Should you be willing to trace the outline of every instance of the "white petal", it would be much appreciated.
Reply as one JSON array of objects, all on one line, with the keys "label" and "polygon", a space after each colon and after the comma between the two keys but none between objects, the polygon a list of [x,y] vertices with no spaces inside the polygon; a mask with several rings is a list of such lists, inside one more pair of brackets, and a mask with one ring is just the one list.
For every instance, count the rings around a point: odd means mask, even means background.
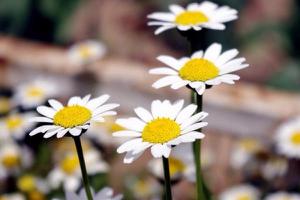
[{"label": "white petal", "polygon": [[70,98],[68,102],[68,106],[75,105],[77,105],[81,100],[81,98],[77,96]]},{"label": "white petal", "polygon": [[143,130],[146,125],[145,122],[144,122],[137,118],[129,118],[127,119],[118,119],[117,118],[116,123],[119,125],[127,129],[140,132]]},{"label": "white petal", "polygon": [[157,13],[153,13],[147,16],[149,19],[153,19],[158,20],[172,22],[170,21],[174,21],[175,17],[175,15],[174,14],[161,12],[155,12]]},{"label": "white petal", "polygon": [[144,152],[140,152],[136,154],[135,154],[131,152],[127,152],[125,156],[123,161],[124,161],[125,164],[127,164],[131,163],[141,156],[141,154]]},{"label": "white petal", "polygon": [[88,102],[86,106],[92,110],[93,110],[106,102],[110,97],[109,95],[105,94],[106,95],[101,95],[100,97],[92,99]]},{"label": "white petal", "polygon": [[192,114],[196,111],[197,107],[197,105],[191,104],[190,104],[181,111],[176,118],[176,122],[180,124],[184,122],[186,119],[190,118]]},{"label": "white petal", "polygon": [[187,85],[191,82],[186,80],[181,80],[181,81],[173,83],[171,86],[172,89],[176,89],[175,90]]},{"label": "white petal", "polygon": [[29,135],[32,136],[33,136],[39,133],[43,133],[49,130],[57,128],[59,126],[51,125],[45,125],[38,127],[30,132]]},{"label": "white petal", "polygon": [[199,51],[195,51],[197,52],[193,53],[192,58],[202,58],[203,56],[203,51],[201,50]]},{"label": "white petal", "polygon": [[154,83],[153,83],[152,87],[156,88],[156,89],[168,86],[169,85],[171,85],[182,80],[180,77],[176,76],[168,76],[164,77],[160,79]]},{"label": "white petal", "polygon": [[57,132],[62,130],[65,128],[55,128],[57,129],[47,131],[43,137],[45,138],[49,138],[56,134]]},{"label": "white petal", "polygon": [[[96,116],[95,117],[97,118],[101,117],[102,118],[105,116],[112,116],[117,114],[117,112],[115,111],[108,111],[104,112],[100,114],[99,114]],[[94,117],[92,118],[94,119]]]},{"label": "white petal", "polygon": [[245,61],[245,59],[243,58],[240,59],[236,59],[229,62],[222,66],[220,71],[220,75],[222,75],[228,73],[229,73],[240,70],[249,66],[248,64],[243,64],[241,63]]},{"label": "white petal", "polygon": [[180,64],[177,59],[174,58],[170,56],[162,55],[160,56],[158,56],[157,59],[158,60],[163,63],[177,70],[180,68]]},{"label": "white petal", "polygon": [[180,125],[181,129],[182,130],[191,125],[199,121],[200,121],[206,117],[209,114],[205,112],[201,112],[199,113],[198,113],[194,115],[193,116],[186,120]]},{"label": "white petal", "polygon": [[162,102],[159,100],[154,100],[151,105],[151,111],[153,118],[156,118],[162,116],[161,112]]},{"label": "white petal", "polygon": [[188,26],[178,25],[178,29],[182,31],[186,31],[192,28],[190,27],[192,26]]},{"label": "white petal", "polygon": [[204,55],[204,58],[214,62],[219,56],[221,52],[222,48],[222,46],[221,45],[217,43],[213,43],[213,44],[209,46]]},{"label": "white petal", "polygon": [[168,75],[177,75],[178,73],[178,72],[172,69],[165,67],[161,68],[156,68],[149,70],[150,75],[151,74],[155,74]]},{"label": "white petal", "polygon": [[59,131],[58,130],[57,137],[57,138],[61,138],[70,130],[68,129],[64,129]]},{"label": "white petal", "polygon": [[57,100],[51,99],[47,102],[57,111],[63,108],[63,105],[59,102]]},{"label": "white petal", "polygon": [[32,118],[28,121],[33,122],[37,122],[48,123],[52,123],[53,121],[54,120],[46,117],[34,117]]},{"label": "white petal", "polygon": [[172,106],[172,108],[169,112],[168,116],[172,119],[175,119],[176,118],[178,114],[181,110],[184,104],[184,100],[179,100],[175,102],[174,102]]},{"label": "white petal", "polygon": [[113,136],[116,137],[137,137],[141,136],[141,133],[139,132],[132,131],[128,131],[124,130],[126,131],[118,131],[113,133]]},{"label": "white petal", "polygon": [[122,153],[134,150],[136,145],[140,145],[138,144],[142,143],[142,138],[135,138],[137,139],[133,139],[128,141],[124,143],[119,147],[118,147],[117,151],[118,153]]},{"label": "white petal", "polygon": [[226,51],[222,54],[220,56],[215,63],[217,66],[221,66],[226,63],[230,60],[237,56],[239,52],[237,49],[233,49]]},{"label": "white petal", "polygon": [[182,142],[186,143],[190,142],[194,142],[197,139],[201,139],[205,137],[205,135],[204,134],[199,132],[193,131],[194,132],[190,132],[182,135],[178,137],[181,141]]},{"label": "white petal", "polygon": [[164,153],[163,151],[165,150],[162,144],[156,144],[151,147],[151,152],[154,158],[161,158]]},{"label": "white petal", "polygon": [[201,25],[204,26],[202,27],[218,30],[224,30],[226,28],[224,24],[216,23],[206,23]]},{"label": "white petal", "polygon": [[200,123],[196,123],[192,125],[187,127],[187,128],[183,130],[181,134],[184,134],[192,131],[197,130],[206,126],[207,126],[208,123],[206,122],[198,122]]},{"label": "white petal", "polygon": [[82,129],[80,128],[74,127],[76,128],[71,128],[69,131],[70,134],[74,136],[78,136],[82,133]]},{"label": "white petal", "polygon": [[95,110],[93,112],[93,116],[96,116],[109,110],[111,110],[117,107],[119,107],[119,104],[107,104],[103,105],[99,107]]},{"label": "white petal", "polygon": [[40,114],[45,116],[49,118],[53,118],[56,113],[56,111],[52,108],[45,106],[40,106],[36,108],[38,109],[37,110]]},{"label": "white petal", "polygon": [[156,35],[157,35],[167,30],[171,29],[175,27],[175,25],[166,25],[162,26],[156,29],[154,33]]},{"label": "white petal", "polygon": [[153,118],[150,112],[147,110],[141,107],[139,107],[134,110],[138,117],[140,117],[143,121],[148,122],[152,120],[153,120]]},{"label": "white petal", "polygon": [[178,5],[173,4],[169,6],[170,11],[175,14],[176,14],[176,15],[181,13],[185,11],[186,10],[182,7]]},{"label": "white petal", "polygon": [[194,11],[198,9],[199,8],[199,4],[197,3],[191,3],[187,6],[187,10],[190,11]]}]

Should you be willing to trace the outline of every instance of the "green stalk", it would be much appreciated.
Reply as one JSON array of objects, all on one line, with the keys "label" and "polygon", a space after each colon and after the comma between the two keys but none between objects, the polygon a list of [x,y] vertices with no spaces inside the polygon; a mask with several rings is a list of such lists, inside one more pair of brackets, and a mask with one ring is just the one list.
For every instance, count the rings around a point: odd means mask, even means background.
[{"label": "green stalk", "polygon": [[[207,200],[204,190],[204,185],[202,172],[201,167],[201,141],[202,140],[198,139],[194,142],[193,143],[193,149],[195,165],[196,175],[196,181],[197,199],[200,200]],[[197,112],[201,112],[202,110],[203,103],[203,99],[202,95],[198,95],[197,93],[193,91],[192,96],[192,102],[196,104],[197,104]],[[201,129],[198,130],[201,131]]]},{"label": "green stalk", "polygon": [[83,182],[86,193],[87,199],[89,200],[93,200],[93,198],[90,187],[88,176],[84,159],[83,151],[81,143],[80,137],[73,137],[77,152],[78,157],[80,164],[82,174]]},{"label": "green stalk", "polygon": [[165,188],[165,199],[168,200],[172,200],[171,184],[169,168],[169,162],[168,158],[162,157],[163,166],[164,172],[165,182],[164,180]]}]

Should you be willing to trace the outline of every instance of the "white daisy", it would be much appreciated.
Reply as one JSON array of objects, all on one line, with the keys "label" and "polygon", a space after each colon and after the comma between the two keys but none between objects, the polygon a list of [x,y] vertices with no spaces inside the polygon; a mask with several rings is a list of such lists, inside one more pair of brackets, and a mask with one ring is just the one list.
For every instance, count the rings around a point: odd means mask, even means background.
[{"label": "white daisy", "polygon": [[275,137],[275,141],[278,152],[290,158],[300,158],[300,117],[298,117],[293,119],[282,124],[278,129]]},{"label": "white daisy", "polygon": [[139,118],[134,117],[126,119],[119,119],[115,122],[128,130],[120,131],[113,133],[114,136],[119,137],[130,137],[134,138],[121,145],[117,150],[118,153],[127,153],[124,159],[124,163],[131,163],[141,155],[146,149],[151,147],[151,153],[155,158],[159,158],[163,156],[167,158],[170,154],[172,145],[177,145],[181,143],[187,143],[195,141],[195,140],[204,138],[204,135],[196,130],[200,129],[208,124],[205,122],[201,122],[208,114],[204,112],[194,114],[197,108],[197,106],[193,104],[186,106],[188,107],[183,108],[184,101],[182,100],[176,102],[172,104],[167,100],[162,101],[158,100],[152,101],[151,112],[141,107],[136,108],[135,112]]},{"label": "white daisy", "polygon": [[23,147],[19,147],[18,145],[11,141],[6,141],[0,144],[0,179],[3,179],[11,175],[15,175],[19,173],[21,169],[29,167],[32,163],[32,155],[28,148]]},{"label": "white daisy", "polygon": [[[169,164],[170,176],[172,180],[176,180],[180,179],[186,176],[188,180],[194,180],[195,172],[194,163],[194,159],[191,144],[180,144],[172,149],[172,151],[169,157]],[[154,159],[149,162],[149,163],[148,167],[152,174],[161,179],[164,179],[164,174],[162,162],[160,159]]]},{"label": "white daisy", "polygon": [[39,133],[45,133],[43,138],[48,138],[53,136],[57,134],[57,138],[62,138],[66,133],[70,133],[73,136],[79,136],[81,133],[89,128],[91,122],[94,121],[103,122],[105,116],[116,115],[116,112],[111,110],[119,106],[119,104],[103,104],[109,99],[109,95],[103,95],[97,98],[91,99],[89,94],[83,98],[77,97],[72,97],[68,102],[67,106],[64,106],[59,102],[53,99],[48,101],[51,107],[45,106],[41,106],[37,107],[37,111],[44,117],[37,117],[32,119],[32,121],[46,123],[46,124],[39,127],[30,132],[30,137]]},{"label": "white daisy", "polygon": [[35,113],[17,113],[15,112],[5,117],[0,119],[0,131],[1,133],[0,138],[6,139],[9,138],[14,138],[18,140],[24,138],[26,133],[27,132],[31,130],[35,124],[35,123],[30,122],[30,119],[37,115],[33,114]]},{"label": "white daisy", "polygon": [[33,194],[37,192],[39,193],[46,194],[49,192],[49,186],[46,180],[43,179],[39,177],[35,176],[31,174],[25,174],[19,177],[18,176],[17,185],[18,189],[23,192],[28,193],[33,193]]},{"label": "white daisy", "polygon": [[260,198],[260,192],[254,187],[250,185],[239,185],[228,189],[222,193],[221,194],[219,198],[219,200],[259,200]]},{"label": "white daisy", "polygon": [[73,63],[77,65],[81,65],[88,64],[95,61],[100,58],[104,56],[106,52],[106,48],[104,44],[100,42],[93,40],[88,40],[76,44],[70,47],[68,54],[70,59]]},{"label": "white daisy", "polygon": [[235,169],[240,169],[244,168],[255,155],[257,153],[263,150],[263,145],[258,140],[251,138],[244,138],[239,140],[238,140],[236,144],[235,144],[230,157],[230,165]]},{"label": "white daisy", "polygon": [[214,3],[207,1],[200,3],[192,3],[188,5],[186,9],[178,5],[170,5],[169,8],[171,12],[156,12],[152,14],[148,15],[148,18],[154,20],[149,22],[148,25],[153,26],[160,26],[155,32],[155,34],[159,34],[165,31],[173,28],[177,28],[181,31],[186,31],[192,29],[198,31],[203,28],[219,30],[224,30],[225,28],[224,23],[234,20],[238,18],[236,10],[231,8],[227,6],[223,6],[219,7]]},{"label": "white daisy", "polygon": [[[93,197],[94,200],[121,200],[123,197],[124,196],[120,194],[115,196],[114,195],[113,189],[109,187],[103,187],[99,192],[95,193],[94,192],[92,193]],[[86,194],[84,189],[81,189],[80,193],[78,195],[75,193],[71,191],[66,191],[66,200],[87,200]]]},{"label": "white daisy", "polygon": [[185,57],[178,60],[172,57],[168,56],[160,56],[156,59],[169,66],[151,69],[149,73],[154,74],[167,75],[160,79],[153,84],[154,89],[161,88],[170,85],[172,89],[178,89],[184,86],[188,86],[196,90],[199,95],[203,94],[206,88],[206,85],[217,85],[221,83],[234,84],[234,82],[240,78],[239,76],[231,73],[244,68],[248,67],[249,65],[244,63],[245,58],[234,58],[239,54],[238,50],[234,49],[226,51],[223,53],[221,53],[222,47],[220,44],[214,43],[204,52],[200,51],[195,52],[190,58]]},{"label": "white daisy", "polygon": [[284,175],[287,172],[288,168],[288,162],[286,159],[277,157],[271,157],[267,162],[263,164],[262,169],[262,174],[265,179],[269,180],[273,180]]},{"label": "white daisy", "polygon": [[265,200],[300,200],[300,194],[289,193],[285,192],[275,192],[277,193],[270,194],[263,199]]},{"label": "white daisy", "polygon": [[55,82],[50,80],[51,79],[45,79],[39,78],[37,79],[20,85],[16,87],[14,96],[13,97],[13,101],[16,105],[20,105],[24,107],[26,109],[35,107],[44,104],[47,99],[50,98],[55,97],[58,93],[58,86]]},{"label": "white daisy", "polygon": [[[59,187],[62,184],[65,190],[74,191],[78,189],[81,184],[81,173],[79,160],[76,152],[69,152],[54,168],[49,174],[48,179],[50,186],[55,189]],[[93,175],[99,173],[105,172],[108,170],[108,166],[106,162],[102,160],[101,154],[94,149],[88,149],[84,151],[84,156],[88,174]]]}]

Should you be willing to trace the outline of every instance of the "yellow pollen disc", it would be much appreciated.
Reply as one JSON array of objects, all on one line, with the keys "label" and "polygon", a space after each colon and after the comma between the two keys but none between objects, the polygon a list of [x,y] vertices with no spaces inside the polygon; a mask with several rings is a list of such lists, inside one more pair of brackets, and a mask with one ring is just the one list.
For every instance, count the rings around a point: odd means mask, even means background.
[{"label": "yellow pollen disc", "polygon": [[199,58],[194,58],[196,59],[192,59],[185,64],[179,71],[179,75],[182,79],[192,81],[206,81],[214,78],[218,76],[219,74],[219,69],[210,61],[205,59]]},{"label": "yellow pollen disc", "polygon": [[153,143],[165,143],[173,139],[177,138],[180,134],[180,127],[175,121],[168,118],[157,118],[148,123],[144,128],[142,132],[142,137],[143,141]]},{"label": "yellow pollen disc", "polygon": [[295,131],[297,132],[293,133],[290,139],[292,143],[293,144],[299,146],[300,146],[300,131]]},{"label": "yellow pollen disc", "polygon": [[19,166],[20,162],[20,157],[17,155],[7,155],[2,158],[2,162],[3,166],[5,166],[7,168],[13,168],[17,166]]},{"label": "yellow pollen disc", "polygon": [[170,175],[171,176],[172,176],[179,173],[183,173],[183,172],[185,169],[185,165],[181,160],[171,157],[169,159]]},{"label": "yellow pollen disc", "polygon": [[53,120],[55,125],[61,126],[65,128],[70,128],[78,126],[83,125],[88,121],[90,120],[92,116],[92,112],[88,109],[85,107],[77,105],[73,105],[75,106],[68,106],[63,108],[57,112],[54,116]]},{"label": "yellow pollen disc", "polygon": [[38,191],[33,191],[28,194],[28,199],[31,200],[46,200],[46,199],[45,195]]},{"label": "yellow pollen disc", "polygon": [[16,115],[13,115],[15,116],[11,116],[6,119],[5,122],[8,129],[8,130],[13,131],[15,129],[20,128],[18,127],[22,126],[23,122],[23,120],[20,116]]},{"label": "yellow pollen disc", "polygon": [[8,98],[4,97],[0,97],[0,113],[5,113],[9,111],[10,107],[10,102]]},{"label": "yellow pollen disc", "polygon": [[44,95],[44,90],[42,88],[34,86],[35,87],[31,87],[27,89],[26,94],[28,97],[35,98],[43,97]]},{"label": "yellow pollen disc", "polygon": [[203,13],[199,11],[186,11],[176,16],[175,23],[179,25],[197,25],[208,22],[209,20],[209,18]]},{"label": "yellow pollen disc", "polygon": [[20,190],[26,192],[32,191],[36,189],[36,185],[35,178],[33,176],[29,175],[25,175],[23,176],[18,180],[17,185]]},{"label": "yellow pollen disc", "polygon": [[61,163],[60,166],[63,171],[68,174],[72,174],[78,169],[79,165],[79,161],[77,156],[76,154],[74,155],[70,155],[65,158]]},{"label": "yellow pollen disc", "polygon": [[85,45],[83,45],[79,47],[79,53],[81,57],[85,59],[90,57],[92,54],[92,52],[89,46]]},{"label": "yellow pollen disc", "polygon": [[243,195],[239,195],[236,199],[237,200],[251,200],[250,196],[246,194],[241,194]]}]

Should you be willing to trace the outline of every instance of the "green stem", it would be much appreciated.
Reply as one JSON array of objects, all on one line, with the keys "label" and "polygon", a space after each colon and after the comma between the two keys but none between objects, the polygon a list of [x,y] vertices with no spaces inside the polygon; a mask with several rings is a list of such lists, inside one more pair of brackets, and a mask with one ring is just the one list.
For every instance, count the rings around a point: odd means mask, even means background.
[{"label": "green stem", "polygon": [[171,184],[169,168],[169,162],[168,158],[162,157],[163,166],[164,172],[165,182],[164,180],[165,188],[165,199],[168,200],[172,200]]},{"label": "green stem", "polygon": [[87,197],[88,200],[93,200],[93,196],[92,195],[88,178],[88,176],[84,159],[84,157],[81,142],[80,137],[73,137],[75,144],[77,152],[78,157],[80,164],[82,174],[83,182]]},{"label": "green stem", "polygon": [[[198,139],[194,142],[193,143],[193,149],[195,165],[196,175],[196,181],[197,199],[200,200],[207,200],[206,196],[204,192],[204,188],[202,172],[201,167],[201,141],[202,140]],[[196,104],[197,104],[197,112],[201,112],[202,110],[203,103],[203,99],[202,95],[198,95],[197,93],[193,91],[192,96],[192,102]],[[201,129],[198,130],[201,131]]]}]

